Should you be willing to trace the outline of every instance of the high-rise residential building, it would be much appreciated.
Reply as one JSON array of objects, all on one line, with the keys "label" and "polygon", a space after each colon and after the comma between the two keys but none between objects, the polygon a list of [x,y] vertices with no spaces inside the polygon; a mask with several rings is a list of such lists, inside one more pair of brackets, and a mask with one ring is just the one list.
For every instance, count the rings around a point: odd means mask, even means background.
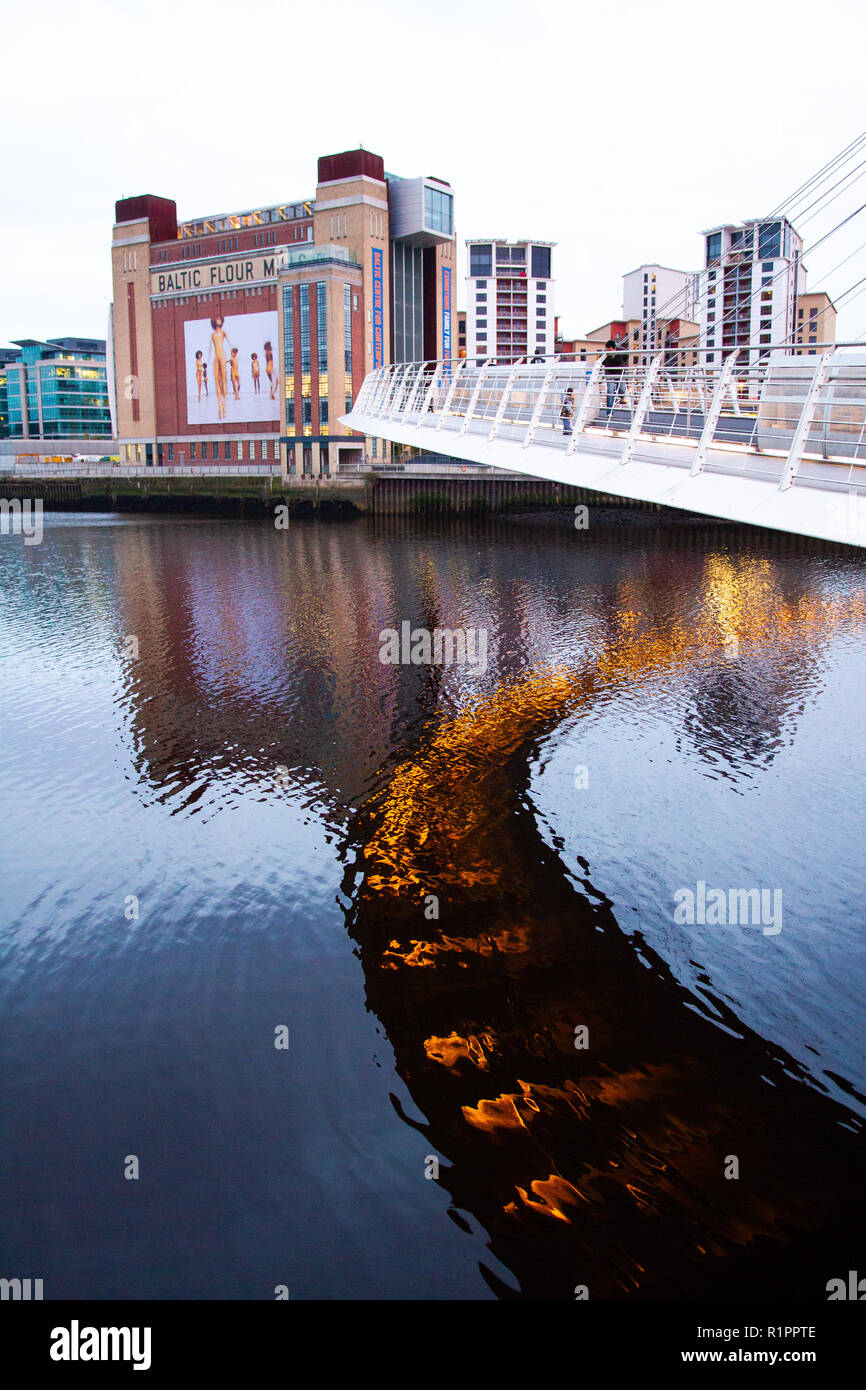
[{"label": "high-rise residential building", "polygon": [[802,264],[802,240],[785,217],[719,226],[703,233],[705,240],[705,270],[701,273],[699,319],[708,365],[718,365],[731,351],[749,344],[757,345],[748,356],[753,362],[768,355],[772,348],[791,343],[795,332],[797,299],[805,290],[805,271]]},{"label": "high-rise residential building", "polygon": [[661,344],[660,323],[681,320],[689,323],[697,321],[699,297],[699,276],[697,272],[682,271],[654,264],[645,264],[623,276],[623,321],[639,320],[640,326],[640,347],[645,351],[651,351]]},{"label": "high-rise residential building", "polygon": [[8,437],[42,439],[111,438],[112,430],[106,374],[106,340],[77,337],[60,337],[45,340],[17,339],[14,347],[0,351],[0,432]]},{"label": "high-rise residential building", "polygon": [[509,241],[488,239],[467,241],[468,260],[466,330],[468,356],[482,362],[487,359],[503,362],[552,354],[554,349],[554,322],[552,249],[557,243],[545,241]]},{"label": "high-rise residential building", "polygon": [[385,173],[382,157],[361,148],[319,158],[315,198],[179,220],[174,200],[147,195],[118,201],[112,246],[114,378],[121,459],[155,465],[279,460],[287,473],[324,475],[389,453],[385,441],[365,440],[340,423],[369,370],[394,360],[440,359],[456,355],[453,339],[455,276],[452,190],[443,180],[431,177],[404,179]]}]

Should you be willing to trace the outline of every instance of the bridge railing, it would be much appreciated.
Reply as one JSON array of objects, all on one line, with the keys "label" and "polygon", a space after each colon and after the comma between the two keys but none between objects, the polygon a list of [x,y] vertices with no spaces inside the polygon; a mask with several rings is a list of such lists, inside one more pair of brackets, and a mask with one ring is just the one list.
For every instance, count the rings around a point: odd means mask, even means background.
[{"label": "bridge railing", "polygon": [[[373,433],[376,419],[454,434],[545,446],[572,454],[578,449],[609,453],[625,464],[641,457],[647,442],[670,444],[665,461],[698,473],[706,470],[738,473],[775,480],[782,489],[797,483],[866,489],[866,347],[854,344],[772,347],[751,344],[729,354],[686,346],[657,353],[627,352],[627,365],[601,350],[584,358],[536,357],[530,361],[468,360],[390,364],[367,376],[353,411]],[[447,453],[446,438],[435,446]]]}]

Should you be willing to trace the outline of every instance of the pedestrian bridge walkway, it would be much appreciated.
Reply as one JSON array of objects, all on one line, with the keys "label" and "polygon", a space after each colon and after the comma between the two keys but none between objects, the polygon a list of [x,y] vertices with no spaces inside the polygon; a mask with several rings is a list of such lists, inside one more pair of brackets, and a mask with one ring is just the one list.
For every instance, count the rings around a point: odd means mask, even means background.
[{"label": "pedestrian bridge walkway", "polygon": [[625,372],[606,371],[604,353],[593,362],[548,359],[509,364],[469,361],[389,364],[368,375],[344,423],[363,433],[462,460],[716,517],[859,546],[866,546],[866,347],[839,345],[809,353],[748,347],[721,359],[702,350],[676,350],[653,356],[634,354]]}]

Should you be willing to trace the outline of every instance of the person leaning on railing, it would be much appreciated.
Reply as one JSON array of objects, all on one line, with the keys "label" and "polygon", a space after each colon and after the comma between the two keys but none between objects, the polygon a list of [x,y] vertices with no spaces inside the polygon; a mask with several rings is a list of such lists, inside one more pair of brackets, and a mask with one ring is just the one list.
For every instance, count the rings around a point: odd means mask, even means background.
[{"label": "person leaning on railing", "polygon": [[626,390],[626,376],[629,363],[628,352],[620,350],[623,344],[611,338],[605,343],[605,356],[603,366],[606,379],[607,407],[608,411],[612,412],[616,403],[617,395],[621,395],[627,406],[628,402]]}]

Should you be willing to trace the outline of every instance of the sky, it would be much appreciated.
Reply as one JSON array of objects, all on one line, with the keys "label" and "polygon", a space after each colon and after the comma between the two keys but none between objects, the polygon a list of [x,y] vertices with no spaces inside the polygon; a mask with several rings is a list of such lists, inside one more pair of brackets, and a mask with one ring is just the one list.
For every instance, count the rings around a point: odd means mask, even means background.
[{"label": "sky", "polygon": [[[109,248],[116,198],[148,192],[176,199],[180,218],[310,198],[315,192],[317,156],[362,145],[383,156],[386,170],[406,176],[437,175],[453,184],[462,277],[467,236],[554,240],[555,308],[566,336],[580,335],[621,313],[622,274],[647,261],[687,270],[700,267],[703,229],[769,213],[866,127],[862,72],[866,23],[862,6],[843,0],[771,4],[764,0],[663,0],[659,3],[429,0],[315,0],[314,4],[249,6],[240,0],[207,0],[206,4],[43,0],[8,10],[4,23],[4,173],[0,222],[0,341],[59,335],[104,336],[111,293]],[[810,287],[837,295],[866,273],[866,210],[809,256],[808,246],[866,200],[865,178],[803,227]],[[851,341],[866,332],[865,292],[840,311],[836,337]],[[457,307],[466,306],[461,277]]]}]

